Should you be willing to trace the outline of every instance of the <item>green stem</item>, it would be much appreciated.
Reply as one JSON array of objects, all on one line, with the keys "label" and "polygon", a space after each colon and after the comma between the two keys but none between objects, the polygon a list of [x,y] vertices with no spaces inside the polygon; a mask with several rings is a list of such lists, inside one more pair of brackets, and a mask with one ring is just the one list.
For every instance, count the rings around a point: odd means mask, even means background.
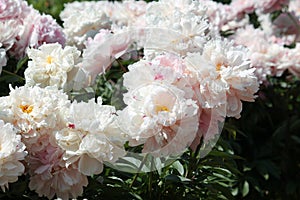
[{"label": "green stem", "polygon": [[149,199],[152,199],[152,188],[153,174],[152,170],[153,168],[154,160],[153,155],[151,161],[151,166],[150,170],[151,170],[149,174],[149,180],[148,189],[149,195]]},{"label": "green stem", "polygon": [[129,188],[133,188],[132,187],[136,180],[138,176],[138,175],[140,172],[145,163],[148,156],[148,153],[143,159],[139,167],[137,172],[133,178],[133,179],[129,187]]},{"label": "green stem", "polygon": [[2,70],[4,73],[14,76],[23,81],[25,81],[25,78],[22,77],[16,74],[6,70]]},{"label": "green stem", "polygon": [[116,60],[120,66],[121,70],[125,73],[128,71],[118,59],[116,59]]}]

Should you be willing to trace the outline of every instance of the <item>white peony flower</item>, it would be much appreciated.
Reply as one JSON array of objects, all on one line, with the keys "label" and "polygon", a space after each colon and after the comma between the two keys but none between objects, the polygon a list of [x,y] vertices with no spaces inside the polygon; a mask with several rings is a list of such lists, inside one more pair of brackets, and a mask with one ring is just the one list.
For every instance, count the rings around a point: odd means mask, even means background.
[{"label": "white peony flower", "polygon": [[169,1],[152,2],[148,4],[145,17],[146,21],[146,28],[145,32],[146,36],[145,46],[146,54],[149,50],[162,51],[170,51],[184,56],[187,52],[192,52],[201,50],[203,45],[206,41],[206,36],[208,32],[208,25],[205,14],[205,9],[198,1],[182,0],[178,0],[174,3]]},{"label": "white peony flower", "polygon": [[24,172],[25,167],[24,166],[20,161],[24,160],[24,158],[26,155],[25,149],[25,145],[21,142],[21,136],[16,134],[16,131],[12,125],[8,123],[4,123],[4,121],[0,120],[0,127],[1,131],[0,138],[0,186],[4,192],[7,187],[8,189],[8,183],[16,182],[18,180],[18,176],[22,175]]},{"label": "white peony flower", "polygon": [[194,138],[198,127],[198,106],[190,99],[186,99],[184,91],[181,90],[174,86],[165,84],[161,84],[153,82],[152,84],[142,85],[134,90],[130,91],[124,95],[124,101],[127,106],[124,110],[118,112],[120,126],[124,132],[128,134],[130,143],[132,145],[144,144],[143,152],[148,152],[157,156],[181,153],[184,149],[190,145]]},{"label": "white peony flower", "polygon": [[111,106],[101,105],[101,101],[100,97],[97,104],[92,98],[88,103],[82,102],[79,103],[73,102],[69,109],[65,114],[65,119],[67,126],[56,133],[56,139],[59,146],[64,150],[65,150],[64,159],[67,165],[73,164],[78,161],[78,168],[81,173],[88,175],[98,174],[102,172],[103,168],[103,161],[114,162],[125,153],[123,149],[124,139],[125,139],[120,130],[116,127],[115,120],[115,108]]},{"label": "white peony flower", "polygon": [[105,8],[108,6],[109,2],[98,1],[100,2],[77,2],[69,3],[65,5],[65,9],[61,12],[60,16],[63,22],[64,31],[67,36],[67,45],[76,45],[78,48],[83,49],[84,45],[85,40],[86,41],[88,37],[94,37],[97,32],[102,29],[110,28],[111,24],[110,20],[105,12]]},{"label": "white peony flower", "polygon": [[118,26],[123,26],[140,27],[144,25],[144,18],[143,18],[146,11],[147,3],[144,1],[127,0],[120,2],[116,1],[110,4],[110,9],[105,9],[106,14],[107,14],[114,24]]},{"label": "white peony flower", "polygon": [[[200,90],[200,104],[205,108],[213,108],[220,107],[223,113],[222,116],[239,117],[241,110],[241,100],[246,101],[254,101],[254,94],[258,89],[258,82],[256,77],[254,74],[255,69],[250,67],[250,61],[248,58],[246,49],[240,46],[233,46],[233,43],[226,40],[216,39],[208,42],[203,49],[203,54],[189,54],[186,58],[186,64],[192,72],[196,73],[198,77]],[[225,105],[226,111],[224,108]]]},{"label": "white peony flower", "polygon": [[9,122],[13,124],[24,137],[32,137],[37,135],[35,134],[47,134],[47,129],[51,129],[57,126],[60,120],[60,114],[59,112],[69,106],[70,103],[66,94],[54,87],[48,87],[44,88],[36,87],[30,87],[24,86],[16,89],[11,88],[9,96],[0,98],[0,105],[1,109],[0,116],[5,122]]},{"label": "white peony flower", "polygon": [[37,85],[41,87],[51,86],[55,86],[60,89],[69,90],[73,87],[71,85],[74,74],[78,69],[77,65],[79,61],[80,52],[74,47],[67,46],[64,48],[58,43],[53,44],[44,44],[37,49],[28,49],[28,57],[32,60],[28,62],[28,67],[25,71],[26,86],[33,86]]}]

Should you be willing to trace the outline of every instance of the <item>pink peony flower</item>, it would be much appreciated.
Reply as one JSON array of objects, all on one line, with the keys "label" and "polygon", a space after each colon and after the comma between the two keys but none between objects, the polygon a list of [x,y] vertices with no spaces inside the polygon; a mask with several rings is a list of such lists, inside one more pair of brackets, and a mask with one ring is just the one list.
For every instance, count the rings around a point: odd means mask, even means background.
[{"label": "pink peony flower", "polygon": [[259,11],[260,12],[266,13],[270,13],[274,11],[282,9],[283,6],[287,6],[289,4],[289,0],[256,0],[255,3],[256,4],[255,6]]},{"label": "pink peony flower", "polygon": [[[62,29],[50,15],[42,15],[36,10],[32,6],[28,6],[27,1],[22,1],[18,5],[18,11],[20,8],[20,13],[15,15],[10,19],[14,20],[13,26],[9,27],[9,30],[13,29],[14,36],[14,43],[9,51],[9,54],[17,58],[21,58],[25,55],[27,47],[31,46],[36,48],[45,43],[53,43],[58,42],[64,45],[65,41],[65,37],[62,31]],[[8,6],[7,4],[3,6]]]},{"label": "pink peony flower", "polygon": [[22,31],[17,38],[14,46],[10,52],[13,55],[18,58],[23,57],[27,48],[32,47],[36,48],[40,46],[44,43],[55,43],[57,42],[64,46],[65,42],[65,37],[62,31],[62,29],[50,15],[40,15],[36,10],[31,10],[26,17],[22,21]]},{"label": "pink peony flower", "polygon": [[[82,174],[78,171],[77,167],[73,165],[66,167],[66,163],[63,159],[63,150],[58,147],[56,143],[54,137],[50,135],[45,135],[39,138],[38,142],[32,146],[29,150],[29,155],[26,160],[29,167],[28,171],[30,176],[29,188],[36,191],[40,197],[44,196],[51,199],[55,196],[59,198],[64,199],[76,198],[81,195],[82,195],[84,186],[87,186],[88,182],[87,177]],[[39,145],[45,148],[34,151],[35,145]]]},{"label": "pink peony flower", "polygon": [[21,15],[22,11],[22,7],[25,3],[27,6],[27,2],[26,2],[22,0],[0,0],[0,20],[6,20],[18,18]]}]

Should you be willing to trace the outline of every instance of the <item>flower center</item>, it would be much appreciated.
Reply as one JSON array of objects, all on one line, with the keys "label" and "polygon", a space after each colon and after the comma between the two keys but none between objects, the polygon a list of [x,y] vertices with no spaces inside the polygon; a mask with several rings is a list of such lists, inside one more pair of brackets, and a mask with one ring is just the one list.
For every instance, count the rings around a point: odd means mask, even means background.
[{"label": "flower center", "polygon": [[220,71],[222,64],[223,63],[217,63],[216,66],[216,71]]},{"label": "flower center", "polygon": [[33,106],[29,105],[20,105],[19,107],[21,108],[22,112],[27,113],[28,114],[32,112],[33,108]]},{"label": "flower center", "polygon": [[53,57],[51,56],[47,56],[46,61],[48,64],[52,64],[53,60]]},{"label": "flower center", "polygon": [[160,112],[164,111],[169,112],[170,112],[169,108],[165,106],[159,105],[156,106],[156,111],[157,113]]}]

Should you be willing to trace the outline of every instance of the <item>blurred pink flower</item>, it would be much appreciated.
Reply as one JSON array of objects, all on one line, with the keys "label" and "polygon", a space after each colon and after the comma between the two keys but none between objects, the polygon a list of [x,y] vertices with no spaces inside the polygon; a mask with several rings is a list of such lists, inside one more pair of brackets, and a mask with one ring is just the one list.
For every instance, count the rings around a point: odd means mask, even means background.
[{"label": "blurred pink flower", "polygon": [[289,0],[255,0],[255,5],[257,10],[258,8],[259,12],[268,13],[269,13],[282,9],[284,5],[285,6],[289,4]]},{"label": "blurred pink flower", "polygon": [[27,2],[22,0],[0,0],[0,20],[6,20],[18,18],[22,12],[22,7],[25,3],[27,6]]}]

